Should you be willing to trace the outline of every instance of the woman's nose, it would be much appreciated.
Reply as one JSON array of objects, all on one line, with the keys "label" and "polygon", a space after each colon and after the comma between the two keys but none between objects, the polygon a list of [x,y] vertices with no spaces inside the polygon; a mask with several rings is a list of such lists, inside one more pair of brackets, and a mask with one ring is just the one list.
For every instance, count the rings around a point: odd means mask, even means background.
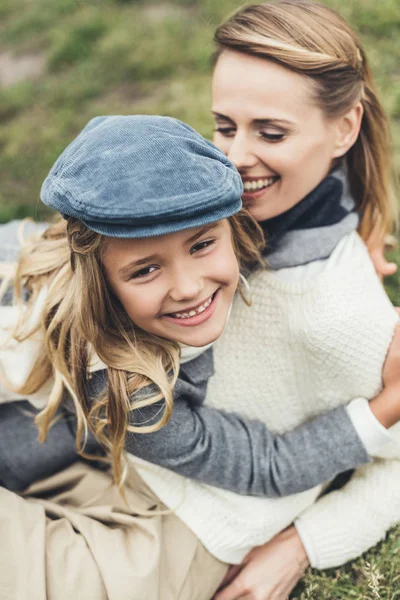
[{"label": "woman's nose", "polygon": [[236,134],[235,137],[231,138],[231,142],[229,146],[227,154],[228,158],[232,161],[238,170],[243,169],[249,168],[255,165],[257,161],[255,154],[253,153],[251,144],[247,137],[243,135]]}]

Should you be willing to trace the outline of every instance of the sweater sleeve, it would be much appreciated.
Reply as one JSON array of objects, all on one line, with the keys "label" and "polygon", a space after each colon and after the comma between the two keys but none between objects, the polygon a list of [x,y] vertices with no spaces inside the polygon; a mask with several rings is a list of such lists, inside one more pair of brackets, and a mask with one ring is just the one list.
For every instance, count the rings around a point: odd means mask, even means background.
[{"label": "sweater sleeve", "polygon": [[[127,451],[140,458],[168,469],[189,478],[243,495],[266,497],[281,497],[304,491],[333,478],[338,474],[368,461],[369,457],[356,433],[344,408],[337,408],[285,434],[275,435],[260,422],[247,419],[235,413],[228,413],[204,406],[194,406],[182,397],[175,398],[173,414],[168,424],[153,434],[128,434]],[[148,425],[159,419],[162,409],[162,405],[153,405],[152,409],[141,410],[141,420]]]},{"label": "sweater sleeve", "polygon": [[340,566],[346,562],[357,557],[383,539],[389,528],[400,522],[400,460],[377,460],[360,468],[343,488],[325,495],[309,508],[296,520],[295,525],[306,549],[312,567],[322,569]]},{"label": "sweater sleeve", "polygon": [[[69,426],[68,416],[59,414],[57,419],[50,429],[45,443],[41,443],[38,438],[38,431],[34,421],[37,412],[27,401],[0,403],[0,480],[2,486],[14,491],[20,491],[39,479],[49,476],[71,465],[81,457],[76,452],[75,438]],[[90,454],[100,454],[101,448],[91,437],[85,448],[86,452]]]},{"label": "sweater sleeve", "polygon": [[[277,497],[291,495],[314,487],[333,478],[339,473],[356,467],[369,461],[369,457],[345,408],[340,407],[323,414],[285,434],[275,435],[262,422],[248,419],[238,414],[221,411],[203,404],[206,393],[208,380],[213,373],[213,355],[212,348],[195,359],[183,365],[175,388],[174,407],[170,421],[160,430],[150,434],[128,433],[126,450],[135,456],[189,478],[243,495],[266,497]],[[131,422],[138,426],[156,423],[163,412],[163,402],[131,412]],[[92,390],[90,395],[100,393],[105,383],[105,371],[96,373],[92,379]]]}]

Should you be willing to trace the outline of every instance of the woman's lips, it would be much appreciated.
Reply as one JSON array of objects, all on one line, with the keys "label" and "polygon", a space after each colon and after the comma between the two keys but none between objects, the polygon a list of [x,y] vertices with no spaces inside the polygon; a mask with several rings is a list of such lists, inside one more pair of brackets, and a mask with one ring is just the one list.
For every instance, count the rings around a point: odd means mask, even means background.
[{"label": "woman's lips", "polygon": [[241,198],[245,201],[248,201],[256,199],[261,196],[280,179],[279,176],[270,176],[272,177],[245,179],[243,179],[244,191]]}]

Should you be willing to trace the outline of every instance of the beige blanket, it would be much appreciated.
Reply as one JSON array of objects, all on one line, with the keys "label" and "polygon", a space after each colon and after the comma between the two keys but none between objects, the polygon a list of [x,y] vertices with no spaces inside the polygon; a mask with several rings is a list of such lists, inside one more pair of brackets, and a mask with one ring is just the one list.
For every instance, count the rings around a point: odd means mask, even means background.
[{"label": "beige blanket", "polygon": [[211,556],[198,541],[190,530],[172,513],[159,514],[164,508],[133,471],[129,474],[126,488],[127,506],[120,496],[109,475],[80,462],[61,473],[32,485],[22,496],[0,488],[0,600],[210,600],[228,568]]}]

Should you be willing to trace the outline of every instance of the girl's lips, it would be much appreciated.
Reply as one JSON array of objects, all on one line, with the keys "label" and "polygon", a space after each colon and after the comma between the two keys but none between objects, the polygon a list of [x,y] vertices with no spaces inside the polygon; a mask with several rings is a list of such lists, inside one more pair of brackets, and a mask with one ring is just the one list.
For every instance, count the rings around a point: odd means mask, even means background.
[{"label": "girl's lips", "polygon": [[162,318],[167,320],[172,323],[185,327],[197,326],[203,323],[209,319],[213,314],[216,308],[219,296],[219,288],[213,295],[212,300],[208,307],[202,312],[191,317],[182,318],[174,317],[170,315],[163,315]]}]

